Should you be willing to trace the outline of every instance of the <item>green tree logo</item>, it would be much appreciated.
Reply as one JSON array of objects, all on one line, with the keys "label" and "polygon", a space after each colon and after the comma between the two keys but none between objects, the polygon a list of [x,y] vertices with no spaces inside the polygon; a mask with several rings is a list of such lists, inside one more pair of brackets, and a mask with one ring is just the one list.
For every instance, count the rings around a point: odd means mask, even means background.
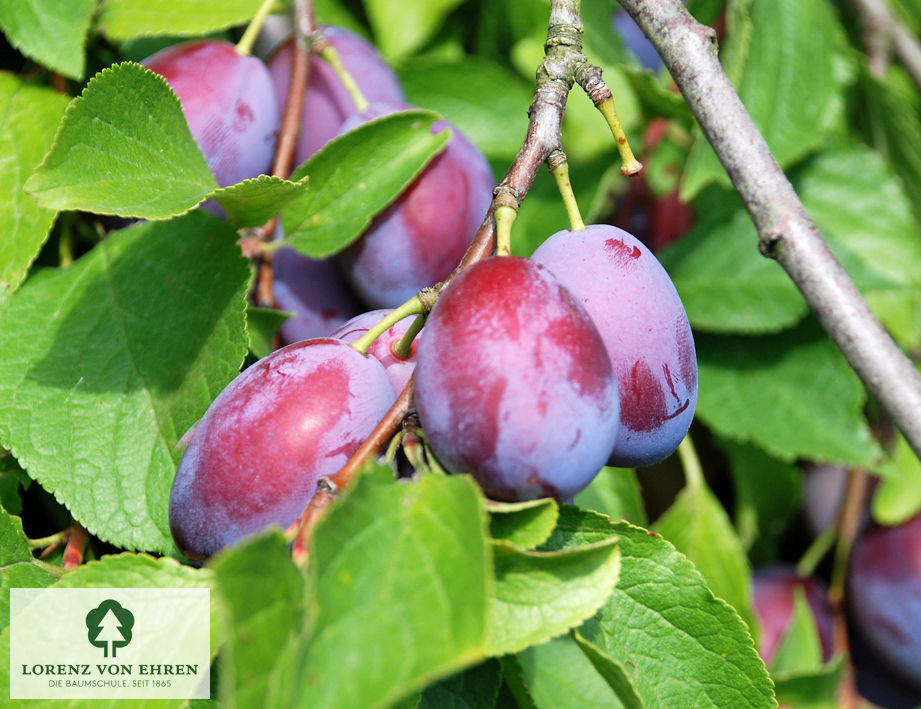
[{"label": "green tree logo", "polygon": [[132,630],[134,623],[134,615],[113,599],[107,599],[87,614],[85,621],[88,631],[89,642],[94,646],[103,648],[105,657],[110,657],[109,651],[111,648],[111,657],[115,657],[117,648],[127,646],[132,638]]}]

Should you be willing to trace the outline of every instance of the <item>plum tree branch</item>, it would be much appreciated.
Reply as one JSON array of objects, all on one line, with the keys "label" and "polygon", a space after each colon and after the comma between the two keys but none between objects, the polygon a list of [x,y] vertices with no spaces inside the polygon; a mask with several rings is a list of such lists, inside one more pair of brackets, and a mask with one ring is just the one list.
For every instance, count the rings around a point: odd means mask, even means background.
[{"label": "plum tree branch", "polygon": [[916,454],[921,458],[921,376],[878,321],[821,236],[740,99],[718,60],[714,30],[697,23],[679,0],[619,0],[622,7],[632,16],[657,50],[747,208],[759,234],[758,247],[764,255],[775,259],[787,272],[842,353],[909,442]]},{"label": "plum tree branch", "polygon": [[894,50],[902,64],[909,73],[917,86],[921,89],[921,43],[899,19],[885,0],[851,0],[858,13],[864,30],[871,71],[878,77],[882,77],[887,67],[890,47]]}]

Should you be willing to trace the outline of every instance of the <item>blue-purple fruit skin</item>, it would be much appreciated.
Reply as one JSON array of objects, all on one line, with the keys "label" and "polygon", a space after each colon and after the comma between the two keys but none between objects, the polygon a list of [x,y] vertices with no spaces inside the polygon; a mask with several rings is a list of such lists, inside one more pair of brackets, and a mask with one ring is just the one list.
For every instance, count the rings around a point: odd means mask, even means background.
[{"label": "blue-purple fruit skin", "polygon": [[[397,357],[395,349],[417,316],[413,315],[402,319],[388,329],[373,342],[367,350],[368,354],[378,359],[384,367],[397,395],[402,391],[414,371],[416,362],[416,353],[421,333],[412,342],[410,356],[406,358]],[[331,332],[330,336],[348,343],[355,343],[386,316],[391,313],[392,309],[380,309],[359,314]]]},{"label": "blue-purple fruit skin", "polygon": [[206,39],[177,44],[157,52],[141,62],[147,68],[163,76],[180,99],[187,123],[218,184],[223,187],[266,173],[272,165],[279,121],[276,93],[267,68],[258,58],[237,53],[233,44],[222,40]]},{"label": "blue-purple fruit skin", "polygon": [[[459,263],[483,220],[492,199],[494,178],[486,158],[457,128],[442,120],[432,124],[431,131],[434,135],[450,127],[452,135],[443,151],[436,156],[394,202],[375,218],[359,240],[340,254],[344,269],[353,287],[370,306],[377,308],[394,308],[412,297],[421,289],[445,279]],[[342,131],[356,127],[361,123],[408,107],[404,105],[378,103],[347,121]]]},{"label": "blue-purple fruit skin", "polygon": [[600,332],[615,371],[621,396],[620,435],[610,460],[611,466],[626,467],[650,465],[665,458],[675,450],[689,429],[695,411],[697,398],[697,364],[695,347],[688,319],[680,298],[665,270],[647,247],[627,232],[609,225],[591,225],[582,230],[558,232],[545,241],[531,257],[550,269],[584,306]]},{"label": "blue-purple fruit skin", "polygon": [[283,247],[274,253],[274,295],[278,309],[295,313],[283,323],[279,331],[280,341],[285,344],[313,338],[330,336],[331,332],[362,311],[363,307],[349,286],[335,258],[311,259],[288,247]]},{"label": "blue-purple fruit skin", "polygon": [[512,501],[549,497],[566,500],[588,485],[607,460],[616,439],[619,408],[616,382],[600,336],[579,302],[544,268],[518,256],[488,258],[462,271],[443,292],[429,316],[417,354],[415,393],[419,416],[427,438],[438,459],[452,473],[471,473],[490,498]]},{"label": "blue-purple fruit skin", "polygon": [[853,547],[848,568],[848,615],[859,631],[859,635],[885,666],[921,691],[921,512],[902,524],[891,526],[869,525],[858,537]]},{"label": "blue-purple fruit skin", "polygon": [[395,395],[381,363],[337,339],[319,338],[282,347],[246,369],[221,392],[195,428],[176,473],[169,501],[169,524],[178,549],[191,558],[204,559],[237,540],[273,524],[287,529],[298,517],[314,493],[318,478],[336,473],[384,416]]},{"label": "blue-purple fruit skin", "polygon": [[[300,133],[295,151],[295,161],[298,165],[306,161],[327,142],[337,135],[343,122],[357,111],[354,101],[328,63],[315,55],[310,61],[308,84],[304,99]],[[370,43],[360,36],[340,27],[324,25],[322,29],[326,38],[337,51],[346,70],[350,73],[367,101],[372,102],[380,101],[403,102],[405,97],[396,75]],[[282,112],[289,88],[293,40],[288,40],[269,58],[268,65],[278,96],[278,110]]]}]

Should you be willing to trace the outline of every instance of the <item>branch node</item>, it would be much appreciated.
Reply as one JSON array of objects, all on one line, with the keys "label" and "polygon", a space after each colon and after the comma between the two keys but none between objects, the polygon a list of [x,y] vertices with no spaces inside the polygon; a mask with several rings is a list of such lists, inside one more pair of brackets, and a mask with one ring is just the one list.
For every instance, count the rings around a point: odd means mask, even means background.
[{"label": "branch node", "polygon": [[758,247],[760,252],[765,258],[777,259],[780,252],[784,236],[782,232],[768,231],[759,236]]}]

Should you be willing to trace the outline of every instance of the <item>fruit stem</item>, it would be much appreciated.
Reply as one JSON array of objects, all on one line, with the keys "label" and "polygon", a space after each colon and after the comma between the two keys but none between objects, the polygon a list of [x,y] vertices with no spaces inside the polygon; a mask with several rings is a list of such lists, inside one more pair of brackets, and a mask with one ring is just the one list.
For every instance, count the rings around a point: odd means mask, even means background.
[{"label": "fruit stem", "polygon": [[511,231],[512,225],[517,217],[517,210],[510,206],[506,205],[500,205],[495,210],[494,214],[496,222],[496,252],[498,256],[507,256],[511,254]]},{"label": "fruit stem", "polygon": [[613,97],[609,97],[596,105],[608,124],[615,139],[622,161],[621,173],[625,175],[633,175],[642,170],[643,165],[635,158],[617,113]]},{"label": "fruit stem", "polygon": [[825,530],[817,536],[802,556],[796,567],[797,574],[802,577],[807,577],[813,575],[820,561],[824,558],[835,542],[837,538],[837,530],[832,526]]},{"label": "fruit stem", "polygon": [[263,0],[256,14],[250,22],[236,46],[236,52],[242,56],[250,56],[254,43],[266,20],[277,0]]},{"label": "fruit stem", "polygon": [[355,105],[358,112],[366,110],[369,104],[367,100],[350,73],[346,70],[336,49],[329,42],[324,39],[320,45],[319,56],[329,64],[351,97]]},{"label": "fruit stem", "polygon": [[409,359],[412,355],[412,343],[421,330],[425,322],[425,316],[420,313],[413,321],[403,336],[392,348],[393,355],[399,359],[404,360]]},{"label": "fruit stem", "polygon": [[705,480],[701,463],[689,433],[687,434],[679,445],[677,450],[684,472],[687,487],[692,490],[699,490],[705,487]]},{"label": "fruit stem", "polygon": [[372,343],[392,326],[406,317],[413,315],[418,315],[424,312],[424,306],[418,296],[413,297],[395,309],[369,330],[358,340],[351,344],[357,351],[364,355]]},{"label": "fruit stem", "polygon": [[547,160],[549,169],[555,180],[567,211],[571,231],[577,231],[586,229],[582,219],[569,177],[568,164],[565,154],[558,150],[551,153]]}]

